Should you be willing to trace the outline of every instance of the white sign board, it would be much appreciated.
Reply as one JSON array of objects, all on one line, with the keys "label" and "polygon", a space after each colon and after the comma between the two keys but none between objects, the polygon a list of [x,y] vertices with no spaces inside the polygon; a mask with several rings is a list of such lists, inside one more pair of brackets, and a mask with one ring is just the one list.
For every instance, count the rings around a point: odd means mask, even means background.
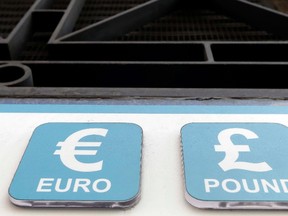
[{"label": "white sign board", "polygon": [[[184,126],[193,123],[223,123],[228,124],[263,123],[278,124],[288,127],[288,104],[261,103],[243,104],[234,101],[222,104],[218,102],[209,104],[200,102],[180,105],[159,103],[149,104],[138,101],[131,103],[114,104],[88,103],[82,104],[78,102],[60,103],[34,103],[30,104],[5,102],[0,105],[0,157],[1,163],[0,170],[1,174],[0,195],[0,214],[7,216],[42,214],[56,216],[85,214],[86,215],[107,215],[111,216],[130,215],[136,216],[157,215],[179,215],[184,216],[199,215],[244,215],[285,215],[286,211],[253,211],[247,210],[225,211],[201,209],[190,204],[185,197],[186,190],[184,176],[183,178],[181,131]],[[41,125],[49,123],[60,123],[130,123],[140,126],[143,131],[143,139],[141,185],[141,196],[138,203],[131,208],[121,209],[78,208],[77,211],[73,208],[23,208],[15,206],[9,199],[8,189],[27,146],[35,129]],[[209,189],[213,190],[211,184]]]}]

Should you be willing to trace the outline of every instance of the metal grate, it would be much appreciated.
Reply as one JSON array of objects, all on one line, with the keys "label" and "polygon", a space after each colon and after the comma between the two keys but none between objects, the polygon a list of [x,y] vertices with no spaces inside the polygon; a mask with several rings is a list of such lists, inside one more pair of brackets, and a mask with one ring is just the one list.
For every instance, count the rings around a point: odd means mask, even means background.
[{"label": "metal grate", "polygon": [[120,37],[118,40],[125,41],[208,41],[212,40],[217,41],[252,41],[275,40],[279,40],[280,38],[263,31],[253,28],[247,24],[235,20],[217,12],[212,10],[202,9],[196,10],[180,10],[173,13],[153,22],[148,24],[137,30]]},{"label": "metal grate", "polygon": [[[173,12],[155,21],[145,25],[139,29],[131,32],[116,39],[119,41],[267,41],[280,40],[280,38],[263,31],[257,30],[247,24],[235,20],[220,13],[213,10],[202,9],[188,10],[181,9]],[[98,0],[98,4],[95,4],[95,0],[88,0],[85,4],[75,27],[77,29],[93,23],[139,4],[145,2],[144,0],[110,0],[102,1]],[[25,45],[21,58],[23,60],[49,60],[48,49],[47,43],[52,33],[50,32],[39,32],[33,34],[32,38]],[[53,8],[62,8],[67,7],[69,0],[62,0],[57,2],[57,4],[53,4]]]},{"label": "metal grate", "polygon": [[6,38],[13,29],[21,19],[23,16],[34,2],[36,0],[1,0],[0,3],[0,38]]},{"label": "metal grate", "polygon": [[71,0],[54,0],[54,1],[51,6],[51,9],[56,10],[66,9]]},{"label": "metal grate", "polygon": [[86,0],[85,4],[78,20],[75,26],[74,30],[77,30],[104,19],[105,18],[112,16],[118,13],[128,9],[136,6],[142,3],[147,2],[147,0]]},{"label": "metal grate", "polygon": [[[10,71],[15,69],[24,70],[27,66],[31,71],[33,78],[33,87],[40,88],[48,87],[85,88],[237,88],[286,88],[286,83],[282,83],[284,75],[288,68],[287,50],[288,46],[288,29],[283,27],[288,24],[288,16],[256,5],[243,0],[214,0],[194,3],[189,0],[90,0],[83,1],[73,0],[40,0],[32,1],[0,0],[0,17],[12,17],[13,22],[5,23],[2,18],[0,25],[0,35],[7,38],[0,40],[0,71]],[[254,3],[282,11],[288,6],[288,1],[276,1],[253,0]],[[249,73],[269,74],[273,70],[273,76],[266,77],[262,76],[260,83],[258,77],[254,78]],[[241,77],[250,77],[249,79],[236,79],[231,74],[241,74]],[[154,78],[157,73],[161,75],[161,79]],[[212,84],[207,82],[207,78],[214,80]],[[13,88],[18,94],[26,94]],[[188,79],[188,74],[193,79]],[[275,3],[274,7],[269,3]]]}]

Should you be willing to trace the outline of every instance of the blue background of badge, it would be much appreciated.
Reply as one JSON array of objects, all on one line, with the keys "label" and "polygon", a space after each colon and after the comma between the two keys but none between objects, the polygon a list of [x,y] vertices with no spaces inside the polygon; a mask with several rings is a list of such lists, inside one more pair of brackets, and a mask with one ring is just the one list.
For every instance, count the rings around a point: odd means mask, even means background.
[{"label": "blue background of badge", "polygon": [[[184,169],[186,189],[189,195],[199,200],[210,201],[221,201],[225,200],[230,201],[287,201],[288,197],[288,193],[276,193],[274,192],[264,193],[260,186],[260,193],[249,193],[243,190],[243,186],[239,193],[227,193],[221,187],[217,188],[212,188],[210,193],[205,193],[204,179],[216,179],[220,182],[225,179],[235,179],[239,181],[242,179],[247,179],[249,188],[253,189],[252,179],[264,179],[270,182],[275,178],[280,185],[278,179],[288,179],[288,128],[284,125],[273,123],[191,123],[184,126],[181,131],[183,152]],[[215,152],[214,148],[219,142],[217,137],[220,131],[229,128],[244,128],[252,131],[258,135],[259,139],[251,139],[247,140],[243,135],[233,135],[232,140],[234,144],[245,145],[249,145],[251,152],[240,152],[238,161],[256,163],[265,162],[269,164],[273,170],[268,172],[254,172],[243,170],[232,170],[224,172],[218,164],[225,158],[225,152]],[[235,186],[230,185],[232,189]]]},{"label": "blue background of badge", "polygon": [[[39,126],[35,129],[10,186],[9,193],[14,199],[21,200],[56,200],[71,201],[76,200],[87,201],[127,201],[136,197],[140,191],[141,165],[142,130],[138,125],[130,123],[48,123]],[[86,173],[74,171],[66,167],[61,161],[59,155],[53,155],[54,151],[61,148],[56,146],[59,141],[65,141],[66,138],[77,131],[89,128],[104,128],[109,130],[106,137],[96,136],[87,136],[80,141],[102,142],[101,146],[96,148],[98,151],[96,156],[75,156],[79,161],[89,163],[97,162],[103,160],[103,170],[96,172],[88,172]],[[36,191],[40,178],[63,178],[63,180],[70,178],[86,178],[90,179],[92,183],[97,179],[102,178],[109,179],[112,184],[111,190],[105,193],[95,193],[90,186],[91,192],[87,193],[80,189],[77,193],[71,191],[63,193],[50,192],[48,193],[37,193]],[[64,187],[65,187],[66,181],[63,181]]]}]

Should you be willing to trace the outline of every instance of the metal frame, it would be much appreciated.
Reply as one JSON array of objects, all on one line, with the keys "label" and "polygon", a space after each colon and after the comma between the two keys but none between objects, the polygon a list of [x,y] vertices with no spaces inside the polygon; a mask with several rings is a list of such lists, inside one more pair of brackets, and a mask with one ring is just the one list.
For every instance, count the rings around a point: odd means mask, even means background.
[{"label": "metal frame", "polygon": [[[25,66],[31,69],[34,82],[25,83],[25,87],[9,87],[4,83],[0,91],[0,97],[95,97],[120,95],[125,96],[162,96],[167,97],[190,96],[194,97],[201,96],[215,97],[224,96],[240,97],[253,95],[259,97],[286,97],[286,90],[285,73],[288,68],[288,57],[286,53],[288,46],[288,27],[288,15],[244,0],[206,0],[200,4],[211,4],[228,14],[259,28],[281,37],[282,41],[244,41],[200,41],[172,42],[158,41],[154,42],[144,41],[139,42],[133,41],[114,41],[110,39],[128,32],[168,13],[179,6],[192,7],[197,3],[192,3],[188,0],[151,0],[79,30],[72,31],[86,0],[71,0],[66,10],[49,9],[54,0],[36,0],[7,38],[0,38],[0,76],[10,76],[3,73],[3,69],[12,65],[21,69]],[[19,54],[36,27],[54,31],[48,43],[49,53],[49,61],[26,61],[19,60]],[[254,72],[256,77],[250,75]]]}]

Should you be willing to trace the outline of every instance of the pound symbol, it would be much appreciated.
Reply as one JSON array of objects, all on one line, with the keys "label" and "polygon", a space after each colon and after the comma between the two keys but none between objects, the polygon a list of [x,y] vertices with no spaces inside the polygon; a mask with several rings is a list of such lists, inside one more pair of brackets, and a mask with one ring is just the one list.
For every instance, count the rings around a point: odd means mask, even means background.
[{"label": "pound symbol", "polygon": [[234,169],[238,169],[256,172],[264,172],[271,171],[272,169],[266,162],[256,163],[243,162],[237,161],[239,157],[239,153],[242,152],[250,152],[250,147],[247,145],[236,145],[232,142],[231,137],[234,135],[242,135],[247,139],[256,139],[259,137],[254,132],[246,129],[240,128],[229,128],[231,129],[226,129],[222,131],[218,134],[218,138],[219,144],[214,146],[216,152],[224,152],[225,156],[223,160],[219,163],[218,163],[221,168],[225,171],[233,170]]}]

